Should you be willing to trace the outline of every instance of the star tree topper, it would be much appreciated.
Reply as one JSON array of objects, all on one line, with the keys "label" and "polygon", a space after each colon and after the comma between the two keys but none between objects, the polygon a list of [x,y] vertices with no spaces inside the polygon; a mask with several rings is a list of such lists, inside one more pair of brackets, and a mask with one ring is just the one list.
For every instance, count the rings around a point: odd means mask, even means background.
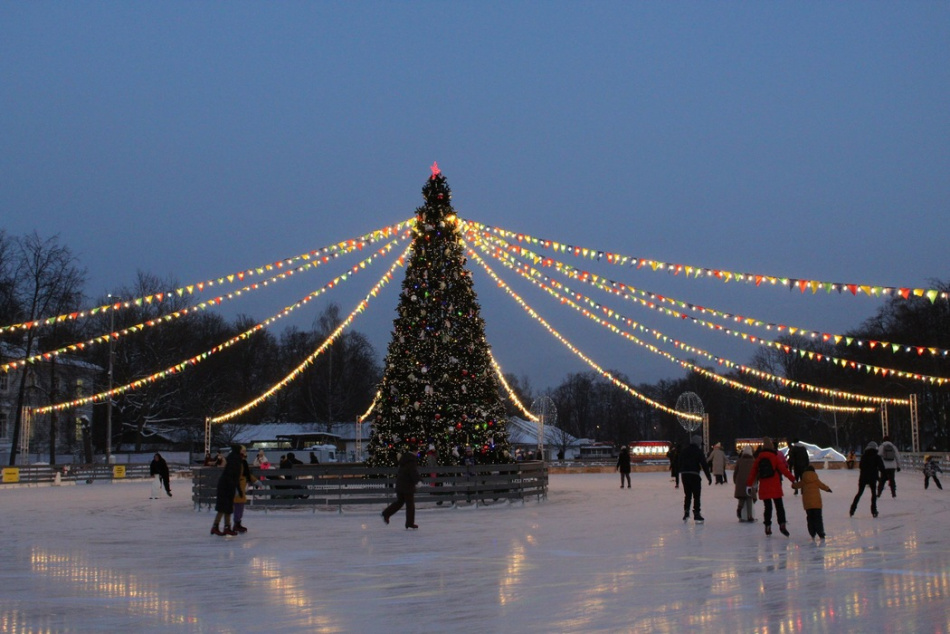
[{"label": "star tree topper", "polygon": [[432,174],[431,179],[435,179],[441,172],[437,164],[438,163],[434,161],[431,167]]}]

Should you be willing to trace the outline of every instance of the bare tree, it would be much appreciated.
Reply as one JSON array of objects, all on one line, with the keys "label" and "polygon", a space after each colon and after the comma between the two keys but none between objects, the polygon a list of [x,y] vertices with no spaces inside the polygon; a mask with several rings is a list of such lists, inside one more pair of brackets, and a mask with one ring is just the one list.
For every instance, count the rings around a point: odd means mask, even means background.
[{"label": "bare tree", "polygon": [[[18,312],[12,316],[17,320],[32,321],[42,317],[52,317],[81,302],[82,286],[85,280],[85,271],[79,268],[76,259],[68,247],[61,245],[57,236],[45,240],[35,232],[15,241],[15,261],[13,277],[13,300]],[[23,371],[20,375],[10,457],[10,465],[16,464],[22,421],[22,409],[25,399],[28,373]],[[37,345],[38,329],[26,329],[23,345],[25,358],[32,356]],[[51,455],[55,456],[55,430],[51,435]]]}]

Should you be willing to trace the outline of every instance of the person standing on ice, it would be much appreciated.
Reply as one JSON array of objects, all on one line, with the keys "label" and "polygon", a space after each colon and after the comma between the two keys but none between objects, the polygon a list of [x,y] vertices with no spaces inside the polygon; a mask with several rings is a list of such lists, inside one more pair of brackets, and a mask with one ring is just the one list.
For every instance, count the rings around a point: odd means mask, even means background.
[{"label": "person standing on ice", "polygon": [[[239,492],[239,483],[242,463],[239,450],[233,449],[225,460],[224,466],[216,488],[216,514],[211,532],[214,535],[229,535],[233,536],[239,534],[231,528],[231,519],[234,508],[234,499]],[[220,530],[220,522],[224,517],[224,530]]]},{"label": "person standing on ice", "polygon": [[791,485],[796,491],[801,490],[803,507],[806,513],[808,533],[813,540],[817,536],[823,545],[825,538],[822,513],[821,489],[831,494],[832,489],[820,480],[813,466],[808,465],[803,472],[799,480]]},{"label": "person standing on ice", "polygon": [[878,481],[884,476],[885,470],[884,463],[877,451],[878,447],[876,442],[870,441],[862,454],[859,464],[859,474],[858,491],[851,505],[849,515],[853,517],[865,487],[869,487],[871,492],[871,509],[873,517],[878,517],[877,500],[877,489]]},{"label": "person standing on ice", "polygon": [[713,447],[709,454],[708,461],[711,467],[711,471],[716,480],[715,484],[727,484],[726,471],[726,456],[720,443],[716,443]]},{"label": "person standing on ice", "polygon": [[756,499],[756,494],[754,489],[750,491],[746,484],[755,461],[750,446],[745,446],[736,463],[734,473],[734,497],[738,500],[737,513],[737,518],[741,521],[754,522],[753,506]]},{"label": "person standing on ice", "polygon": [[929,454],[924,457],[923,473],[925,478],[924,485],[925,491],[929,486],[929,479],[932,478],[937,488],[942,490],[942,486],[936,474],[938,472],[942,473],[942,470],[938,462]]},{"label": "person standing on ice", "polygon": [[770,437],[765,437],[760,451],[754,462],[750,473],[746,481],[746,485],[750,490],[758,480],[758,496],[764,503],[764,521],[765,533],[768,537],[772,534],[771,527],[774,503],[780,532],[787,537],[789,536],[783,499],[782,474],[794,483],[795,478],[788,468],[786,461],[777,454],[773,442]]},{"label": "person standing on ice", "polygon": [[696,435],[691,437],[691,442],[679,455],[679,474],[684,488],[684,514],[683,521],[687,521],[689,516],[690,503],[692,503],[694,521],[698,523],[704,522],[701,512],[701,474],[705,474],[708,484],[712,485],[712,479],[707,461],[701,447],[703,438]]},{"label": "person standing on ice", "polygon": [[407,449],[400,457],[397,471],[395,488],[397,496],[396,501],[389,505],[381,514],[384,522],[388,525],[391,517],[405,504],[405,529],[418,529],[414,519],[415,515],[414,496],[416,484],[420,481],[417,459],[414,453]]},{"label": "person standing on ice", "polygon": [[[800,481],[805,470],[809,466],[810,461],[807,449],[800,442],[798,438],[793,438],[792,442],[789,446],[787,456],[787,460],[795,477],[794,482]],[[795,495],[798,495],[798,489],[793,487]]]},{"label": "person standing on ice", "polygon": [[629,488],[632,488],[630,476],[631,470],[631,460],[629,450],[627,446],[623,446],[620,451],[617,464],[614,471],[620,471],[621,481],[621,487],[623,490],[625,482]]},{"label": "person standing on ice", "polygon": [[150,474],[153,478],[158,475],[161,487],[163,487],[169,497],[173,496],[170,490],[170,476],[168,464],[159,453],[156,453],[150,465]]},{"label": "person standing on ice", "polygon": [[679,476],[679,458],[680,450],[678,445],[673,445],[667,453],[668,461],[669,459],[671,476],[675,484],[675,488],[679,488],[680,483]]},{"label": "person standing on ice", "polygon": [[258,479],[252,474],[250,467],[247,461],[247,452],[245,446],[240,446],[240,459],[241,469],[238,484],[237,492],[234,498],[234,530],[239,533],[248,532],[242,523],[244,509],[247,502],[247,495],[246,493],[248,485],[257,482]]},{"label": "person standing on ice", "polygon": [[896,481],[895,472],[901,471],[900,455],[896,447],[891,441],[889,436],[884,436],[878,452],[884,464],[885,469],[884,474],[878,485],[877,496],[881,497],[886,485],[889,483],[892,497],[896,497]]}]

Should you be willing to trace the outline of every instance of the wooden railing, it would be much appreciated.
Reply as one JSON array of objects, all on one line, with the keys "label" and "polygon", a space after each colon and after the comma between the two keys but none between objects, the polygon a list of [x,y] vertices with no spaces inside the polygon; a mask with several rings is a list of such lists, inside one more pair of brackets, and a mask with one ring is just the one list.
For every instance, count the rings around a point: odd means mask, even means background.
[{"label": "wooden railing", "polygon": [[[307,508],[313,511],[331,509],[341,513],[346,506],[369,505],[383,506],[394,500],[395,469],[351,464],[300,465],[292,469],[251,469],[254,476],[264,476],[258,483],[248,488],[248,509]],[[549,472],[542,461],[499,465],[420,467],[421,481],[416,489],[415,502],[419,504],[457,505],[462,503],[478,505],[546,498]],[[217,483],[222,469],[213,467],[193,468],[193,501],[196,509],[214,509]]]},{"label": "wooden railing", "polygon": [[[39,485],[60,483],[88,483],[105,480],[140,479],[149,479],[149,464],[110,465],[106,464],[71,464],[69,465],[26,465],[11,467],[2,467],[3,476],[0,480],[1,484]],[[169,465],[172,470],[185,467],[182,465]]]}]

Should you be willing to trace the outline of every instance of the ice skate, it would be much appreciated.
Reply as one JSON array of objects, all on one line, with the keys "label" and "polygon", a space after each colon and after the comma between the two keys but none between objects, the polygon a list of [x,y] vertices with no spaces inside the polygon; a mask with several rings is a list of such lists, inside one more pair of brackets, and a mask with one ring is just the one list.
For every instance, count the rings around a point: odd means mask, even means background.
[{"label": "ice skate", "polygon": [[779,528],[780,533],[787,537],[791,536],[790,535],[789,531],[787,529],[785,524],[781,524],[780,523]]},{"label": "ice skate", "polygon": [[223,536],[226,534],[225,533],[221,531],[219,527],[216,525],[211,528],[210,534],[215,535]]}]

